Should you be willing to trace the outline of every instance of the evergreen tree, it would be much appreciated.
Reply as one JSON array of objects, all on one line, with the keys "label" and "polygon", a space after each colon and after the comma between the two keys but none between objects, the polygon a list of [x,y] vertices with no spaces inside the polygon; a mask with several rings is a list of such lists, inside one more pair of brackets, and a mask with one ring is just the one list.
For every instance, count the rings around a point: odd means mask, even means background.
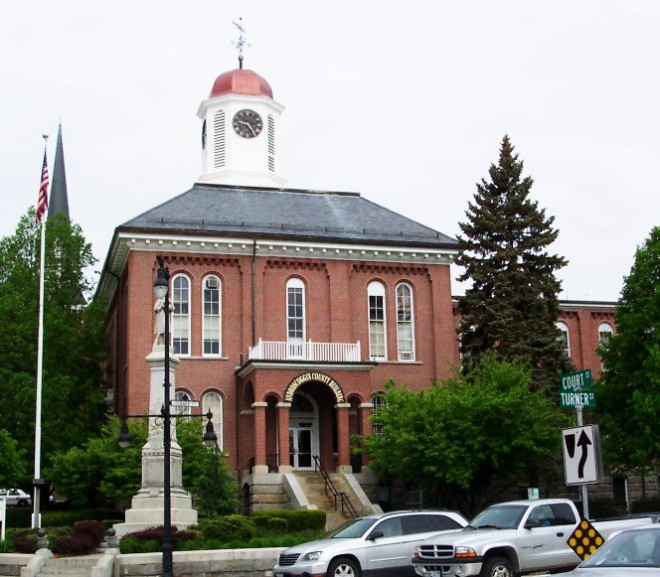
[{"label": "evergreen tree", "polygon": [[617,333],[601,346],[601,355],[604,366],[603,374],[598,386],[599,410],[602,414],[603,444],[609,462],[617,464],[625,470],[643,472],[657,469],[660,457],[660,336],[660,227],[655,227],[642,247],[637,249],[633,266],[625,281],[615,314]]},{"label": "evergreen tree", "polygon": [[[81,445],[102,426],[107,409],[101,364],[106,355],[102,303],[84,304],[91,294],[92,284],[85,273],[95,262],[90,246],[85,240],[79,227],[72,224],[63,213],[47,219],[44,307],[44,338],[41,437],[42,466],[46,468],[55,451]],[[29,481],[34,457],[40,256],[40,229],[31,213],[21,218],[14,235],[0,239],[0,316],[3,320],[3,329],[0,333],[0,348],[3,352],[3,361],[0,366],[0,429],[5,429],[14,440],[26,461],[24,485]],[[1,468],[4,455],[0,455]]]},{"label": "evergreen tree", "polygon": [[559,314],[560,281],[555,277],[555,272],[568,263],[564,258],[547,252],[559,233],[552,226],[555,217],[548,217],[529,196],[533,181],[530,177],[522,177],[523,165],[506,135],[502,141],[498,164],[489,168],[490,182],[483,179],[477,186],[477,191],[466,212],[467,221],[459,224],[462,233],[459,237],[459,254],[456,263],[465,269],[458,281],[470,281],[471,285],[457,303],[461,318],[458,330],[464,367],[468,370],[476,365],[485,352],[494,352],[499,359],[520,363],[530,367],[533,375],[532,388],[550,390],[558,388],[561,374],[570,371],[570,361],[565,357],[556,324]]}]

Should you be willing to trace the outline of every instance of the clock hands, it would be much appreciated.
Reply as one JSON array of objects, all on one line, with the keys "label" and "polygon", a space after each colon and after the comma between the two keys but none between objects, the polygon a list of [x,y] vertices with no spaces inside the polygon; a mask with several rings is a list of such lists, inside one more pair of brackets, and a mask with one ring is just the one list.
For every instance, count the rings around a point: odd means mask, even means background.
[{"label": "clock hands", "polygon": [[257,136],[261,133],[263,127],[261,118],[257,112],[249,109],[243,109],[235,113],[233,117],[233,128],[238,135],[244,138],[253,138]]},{"label": "clock hands", "polygon": [[248,121],[237,120],[237,123],[242,124],[247,126],[254,136],[256,136],[257,133],[255,131],[251,123],[247,122]]}]

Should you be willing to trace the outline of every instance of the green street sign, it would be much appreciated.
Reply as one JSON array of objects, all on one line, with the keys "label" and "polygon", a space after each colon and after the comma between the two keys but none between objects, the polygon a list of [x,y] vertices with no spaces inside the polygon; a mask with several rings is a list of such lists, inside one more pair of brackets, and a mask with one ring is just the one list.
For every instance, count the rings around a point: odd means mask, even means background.
[{"label": "green street sign", "polygon": [[596,395],[592,388],[592,379],[591,372],[588,368],[587,370],[579,371],[562,375],[561,380],[560,400],[561,408],[574,408],[578,407],[589,408],[596,408]]},{"label": "green street sign", "polygon": [[562,375],[561,380],[561,391],[567,391],[578,392],[592,387],[592,382],[591,369],[584,370]]},{"label": "green street sign", "polygon": [[597,405],[595,392],[591,391],[583,391],[581,392],[560,392],[560,398],[561,408],[574,408],[578,407],[587,408],[596,408]]}]

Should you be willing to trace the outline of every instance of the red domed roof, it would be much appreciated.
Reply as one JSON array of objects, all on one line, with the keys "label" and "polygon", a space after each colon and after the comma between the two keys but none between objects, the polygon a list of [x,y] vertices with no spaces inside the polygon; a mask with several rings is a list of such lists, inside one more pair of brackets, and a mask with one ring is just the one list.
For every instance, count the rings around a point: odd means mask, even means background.
[{"label": "red domed roof", "polygon": [[211,92],[210,97],[215,97],[227,94],[239,94],[261,96],[266,96],[272,99],[273,95],[272,90],[268,82],[263,78],[253,71],[245,69],[236,69],[225,73],[217,77],[213,85]]}]

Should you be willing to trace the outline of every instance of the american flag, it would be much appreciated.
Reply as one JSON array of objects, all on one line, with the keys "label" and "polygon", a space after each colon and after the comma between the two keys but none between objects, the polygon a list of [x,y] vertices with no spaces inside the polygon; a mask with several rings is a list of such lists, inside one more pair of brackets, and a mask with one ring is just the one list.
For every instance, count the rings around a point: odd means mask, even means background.
[{"label": "american flag", "polygon": [[48,195],[49,175],[48,171],[46,150],[44,150],[44,155],[40,187],[36,211],[36,222],[40,224],[48,208]]}]

